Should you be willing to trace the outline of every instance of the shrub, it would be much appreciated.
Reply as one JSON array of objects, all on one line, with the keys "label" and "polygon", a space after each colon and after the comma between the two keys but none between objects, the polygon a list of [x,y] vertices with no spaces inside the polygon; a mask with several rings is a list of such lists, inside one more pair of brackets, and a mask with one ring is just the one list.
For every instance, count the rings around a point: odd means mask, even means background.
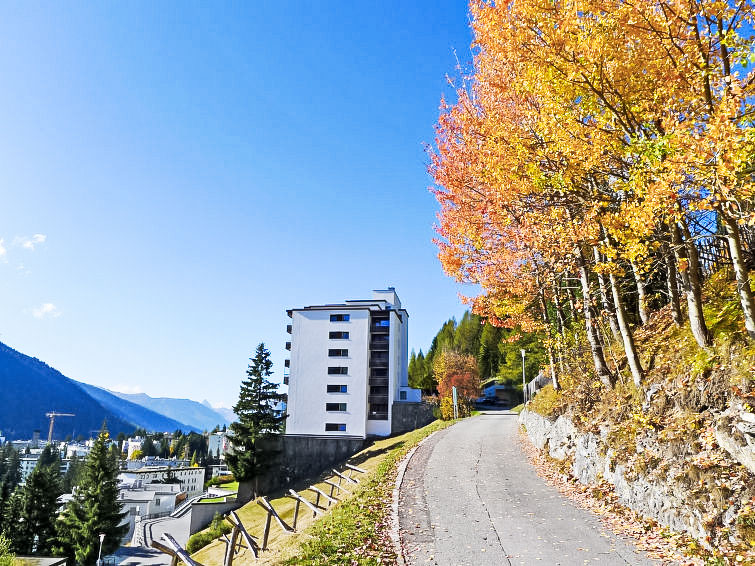
[{"label": "shrub", "polygon": [[195,534],[190,537],[187,543],[186,549],[191,555],[222,536],[231,532],[232,527],[225,522],[219,513],[216,513],[208,528],[205,530]]},{"label": "shrub", "polygon": [[205,488],[211,487],[233,482],[235,481],[234,475],[222,475],[212,478],[205,483]]},{"label": "shrub", "polygon": [[4,535],[0,534],[0,566],[13,566],[15,556],[10,550],[10,540],[5,537]]}]

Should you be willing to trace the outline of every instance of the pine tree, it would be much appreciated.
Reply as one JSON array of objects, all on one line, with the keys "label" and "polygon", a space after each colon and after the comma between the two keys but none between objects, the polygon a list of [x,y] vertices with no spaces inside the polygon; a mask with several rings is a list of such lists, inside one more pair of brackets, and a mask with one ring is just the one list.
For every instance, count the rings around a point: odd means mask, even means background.
[{"label": "pine tree", "polygon": [[247,370],[247,379],[241,383],[239,400],[233,408],[239,420],[231,424],[230,433],[233,449],[226,457],[226,461],[238,482],[253,482],[255,497],[258,493],[257,482],[260,475],[270,466],[277,451],[272,448],[270,440],[279,435],[286,416],[276,407],[285,397],[277,391],[277,385],[267,379],[272,373],[272,364],[269,351],[260,342]]},{"label": "pine tree", "polygon": [[4,532],[6,524],[6,509],[12,495],[21,480],[20,453],[9,443],[4,447],[0,449],[0,533]]},{"label": "pine tree", "polygon": [[85,461],[81,482],[75,491],[74,496],[58,519],[58,539],[55,552],[69,558],[72,564],[89,565],[94,564],[97,558],[99,549],[99,533],[105,534],[102,550],[103,555],[109,554],[119,547],[121,539],[129,529],[127,524],[119,526],[126,514],[122,512],[118,497],[117,479],[118,469],[118,461],[108,449],[107,444],[109,436],[104,425]]},{"label": "pine tree", "polygon": [[19,488],[20,506],[19,528],[12,538],[14,551],[23,555],[39,554],[44,555],[50,553],[55,539],[55,524],[58,506],[57,499],[62,494],[59,452],[48,444],[38,460],[35,468],[27,478],[23,487]]},{"label": "pine tree", "polygon": [[68,468],[63,478],[62,486],[64,493],[72,493],[74,487],[77,486],[81,478],[83,471],[83,461],[78,458],[77,454],[74,453],[73,457],[70,460]]}]

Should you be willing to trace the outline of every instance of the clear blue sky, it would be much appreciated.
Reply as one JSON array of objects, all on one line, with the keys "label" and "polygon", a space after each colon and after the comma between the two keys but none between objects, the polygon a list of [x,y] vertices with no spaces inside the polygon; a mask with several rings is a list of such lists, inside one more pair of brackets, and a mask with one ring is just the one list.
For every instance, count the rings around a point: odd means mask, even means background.
[{"label": "clear blue sky", "polygon": [[470,61],[467,7],[463,0],[422,2],[74,3],[5,3],[0,11],[0,239],[0,341],[46,362],[72,378],[106,387],[233,405],[251,352],[263,340],[271,350],[278,381],[283,371],[286,308],[367,297],[371,289],[394,285],[410,315],[410,347],[425,349],[444,319],[462,314],[457,285],[443,275],[431,240],[437,207],[430,192],[423,143],[432,141],[439,100],[457,61]]}]

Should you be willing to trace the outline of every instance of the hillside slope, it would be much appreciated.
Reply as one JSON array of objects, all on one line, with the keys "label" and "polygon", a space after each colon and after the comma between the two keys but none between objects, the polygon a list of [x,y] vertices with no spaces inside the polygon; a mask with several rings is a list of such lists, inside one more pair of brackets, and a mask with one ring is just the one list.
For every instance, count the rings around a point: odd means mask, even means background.
[{"label": "hillside slope", "polygon": [[75,417],[62,417],[55,420],[54,439],[64,439],[67,435],[89,437],[93,431],[99,430],[105,420],[111,434],[132,432],[136,428],[136,424],[107,409],[84,391],[78,384],[38,359],[27,356],[0,342],[0,425],[0,429],[8,439],[30,439],[35,430],[40,430],[42,437],[46,439],[49,421],[45,414],[51,411],[75,414]]},{"label": "hillside slope", "polygon": [[[584,341],[565,344],[559,392],[549,384],[527,405],[530,410],[547,418],[543,425],[548,434],[535,430],[534,419],[527,422],[527,432],[554,457],[564,460],[574,475],[585,481],[607,484],[622,502],[667,526],[694,536],[715,558],[739,556],[755,557],[755,344],[748,340],[741,321],[738,303],[731,298],[733,283],[722,276],[714,276],[705,286],[705,317],[714,338],[711,348],[701,349],[697,345],[688,326],[675,325],[668,306],[652,313],[647,323],[636,330],[635,337],[645,373],[640,386],[634,384],[620,355],[613,359],[612,368],[620,378],[612,389],[598,381],[591,369],[590,352]],[[621,346],[607,342],[607,347],[617,352]]]}]

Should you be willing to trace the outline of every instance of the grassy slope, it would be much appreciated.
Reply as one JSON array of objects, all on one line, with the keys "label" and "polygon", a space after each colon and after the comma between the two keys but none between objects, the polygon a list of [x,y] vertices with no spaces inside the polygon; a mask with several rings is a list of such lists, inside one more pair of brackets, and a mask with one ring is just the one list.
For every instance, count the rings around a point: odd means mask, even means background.
[{"label": "grassy slope", "polygon": [[[392,546],[386,539],[390,500],[397,463],[411,448],[428,435],[453,423],[437,421],[425,427],[402,435],[377,441],[365,450],[348,459],[348,463],[366,470],[367,474],[355,474],[361,482],[359,486],[343,485],[353,493],[349,496],[343,493],[343,501],[332,507],[324,517],[314,520],[311,513],[301,506],[296,534],[284,534],[273,521],[268,545],[271,549],[261,554],[258,564],[305,564],[309,565],[352,564],[376,564],[392,562],[394,558]],[[247,530],[261,541],[267,513],[255,502],[251,502],[237,511]],[[194,558],[207,566],[222,565],[226,545],[217,541],[194,554]],[[271,503],[285,522],[292,525],[295,501],[280,493],[271,495]],[[331,488],[323,483],[323,479],[332,479],[332,475],[325,474],[314,481],[291,486],[310,501],[314,501],[314,493],[305,491],[312,484],[329,494]],[[236,558],[237,563],[251,563],[253,559],[244,549]]]}]

